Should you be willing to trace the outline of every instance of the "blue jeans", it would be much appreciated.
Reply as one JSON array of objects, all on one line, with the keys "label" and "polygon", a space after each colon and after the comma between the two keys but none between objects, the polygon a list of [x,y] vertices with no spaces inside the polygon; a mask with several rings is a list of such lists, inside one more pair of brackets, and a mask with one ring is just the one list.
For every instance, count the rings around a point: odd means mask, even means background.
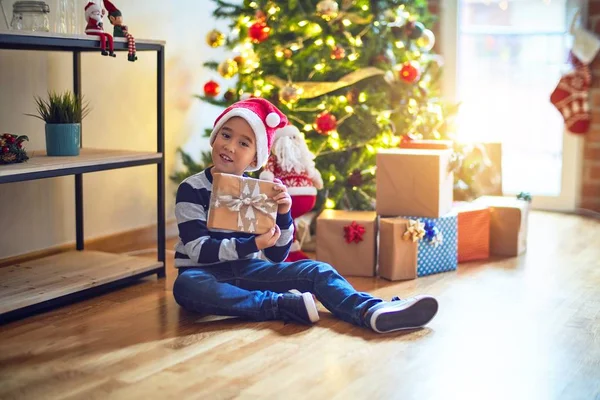
[{"label": "blue jeans", "polygon": [[303,260],[292,263],[280,263],[276,264],[260,259],[250,259],[221,263],[209,267],[181,269],[174,284],[173,293],[178,304],[188,311],[214,315],[237,316],[259,321],[279,319],[278,301],[279,294],[294,289],[304,292],[311,292],[333,314],[343,320],[359,326],[366,326],[362,317],[368,309],[382,300],[363,292],[358,292],[332,267],[328,264],[311,260]]}]

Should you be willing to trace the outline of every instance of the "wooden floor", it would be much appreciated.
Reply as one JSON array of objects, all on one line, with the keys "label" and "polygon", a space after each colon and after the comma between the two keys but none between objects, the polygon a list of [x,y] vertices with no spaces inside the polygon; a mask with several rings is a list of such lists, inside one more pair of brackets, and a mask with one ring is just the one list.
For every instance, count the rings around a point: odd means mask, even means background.
[{"label": "wooden floor", "polygon": [[428,328],[407,333],[380,335],[335,319],[322,309],[320,323],[310,328],[278,322],[252,323],[234,320],[200,319],[179,309],[170,292],[176,274],[170,263],[167,279],[147,278],[130,287],[37,316],[0,327],[0,398],[29,399],[61,398],[106,399],[198,398],[203,399],[256,398],[374,399],[600,399],[600,221],[571,216],[537,212],[530,216],[529,253],[519,258],[460,265],[458,271],[401,283],[366,278],[350,279],[357,288],[386,298],[426,292],[438,296],[441,311]]}]

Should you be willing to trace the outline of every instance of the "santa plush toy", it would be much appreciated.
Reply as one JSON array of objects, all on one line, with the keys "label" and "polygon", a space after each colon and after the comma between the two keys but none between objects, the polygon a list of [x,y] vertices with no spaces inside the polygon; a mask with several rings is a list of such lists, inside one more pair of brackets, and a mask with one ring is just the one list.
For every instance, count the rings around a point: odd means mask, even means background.
[{"label": "santa plush toy", "polygon": [[[294,220],[312,210],[316,202],[317,190],[323,187],[321,173],[315,168],[314,156],[307,147],[303,134],[294,126],[290,124],[276,131],[270,155],[266,165],[260,175],[260,179],[269,180],[279,179],[287,188],[292,200],[291,215]],[[299,242],[296,237],[297,228],[294,232],[294,241],[289,255],[286,261],[291,262],[309,258],[301,251]]]},{"label": "santa plush toy", "polygon": [[[85,30],[86,35],[91,35],[100,36],[101,54],[104,56],[116,57],[114,50],[113,38],[110,34],[105,32],[103,28],[103,18],[105,11],[102,6],[90,0],[85,7],[85,19],[87,23]],[[106,43],[108,42],[109,51],[106,50]]]}]

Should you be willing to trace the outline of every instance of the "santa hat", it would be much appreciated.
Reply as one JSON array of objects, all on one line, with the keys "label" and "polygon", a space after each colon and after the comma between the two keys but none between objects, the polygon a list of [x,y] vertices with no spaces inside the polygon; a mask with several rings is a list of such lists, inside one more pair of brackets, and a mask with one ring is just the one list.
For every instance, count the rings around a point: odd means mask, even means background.
[{"label": "santa hat", "polygon": [[250,99],[239,101],[228,107],[216,120],[210,136],[210,145],[214,143],[217,134],[220,129],[230,118],[237,117],[243,118],[250,126],[255,134],[256,146],[256,154],[257,162],[256,166],[247,168],[248,171],[255,171],[261,168],[266,162],[269,156],[274,137],[277,130],[286,126],[288,122],[286,116],[270,102],[262,98],[250,98]]},{"label": "santa hat", "polygon": [[94,11],[101,11],[101,6],[96,3],[92,1],[89,1],[85,7],[84,9],[85,11],[85,16],[89,18]]},{"label": "santa hat", "polygon": [[103,0],[104,6],[105,7],[107,11],[109,16],[118,17],[118,16],[122,16],[122,14],[120,10],[116,8],[117,7],[108,0]]}]

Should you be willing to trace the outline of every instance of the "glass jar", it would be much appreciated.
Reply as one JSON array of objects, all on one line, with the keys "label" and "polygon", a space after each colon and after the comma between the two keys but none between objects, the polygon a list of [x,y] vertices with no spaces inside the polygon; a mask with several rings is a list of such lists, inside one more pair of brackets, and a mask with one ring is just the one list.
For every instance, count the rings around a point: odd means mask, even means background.
[{"label": "glass jar", "polygon": [[13,14],[11,24],[11,29],[16,30],[50,32],[50,27],[49,16],[50,10],[48,4],[42,1],[16,1],[13,6]]}]

